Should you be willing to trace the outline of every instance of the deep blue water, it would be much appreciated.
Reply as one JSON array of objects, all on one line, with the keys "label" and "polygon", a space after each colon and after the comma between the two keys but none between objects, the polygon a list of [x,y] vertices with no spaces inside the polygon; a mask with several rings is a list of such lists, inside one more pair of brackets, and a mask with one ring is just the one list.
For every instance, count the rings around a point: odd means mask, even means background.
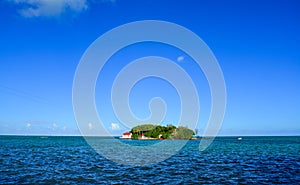
[{"label": "deep blue water", "polygon": [[[35,136],[0,136],[0,184],[82,184],[192,184],[198,183],[205,184],[300,184],[300,137],[243,137],[243,140],[238,141],[236,137],[222,137],[216,138],[212,145],[204,151],[198,151],[199,141],[189,141],[183,149],[170,158],[162,162],[148,166],[136,167],[121,165],[110,161],[95,152],[85,141],[83,137],[47,137],[47,138]],[[128,141],[134,145],[138,145],[146,141]]]}]

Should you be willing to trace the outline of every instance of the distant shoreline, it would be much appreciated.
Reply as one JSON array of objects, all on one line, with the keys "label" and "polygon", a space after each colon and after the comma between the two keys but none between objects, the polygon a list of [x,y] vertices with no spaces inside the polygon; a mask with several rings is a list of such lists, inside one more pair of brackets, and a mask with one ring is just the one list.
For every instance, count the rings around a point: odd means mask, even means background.
[{"label": "distant shoreline", "polygon": [[[10,134],[2,134],[0,137],[5,136],[9,136],[32,137],[97,137],[118,138],[122,136],[91,136],[73,135],[34,135]],[[226,137],[259,137],[300,137],[300,135],[229,135],[231,136],[223,135],[217,135],[219,136],[215,136],[215,138]],[[207,138],[212,137],[214,136],[210,136],[204,137],[200,136],[200,138]],[[124,140],[126,140],[125,138]]]}]

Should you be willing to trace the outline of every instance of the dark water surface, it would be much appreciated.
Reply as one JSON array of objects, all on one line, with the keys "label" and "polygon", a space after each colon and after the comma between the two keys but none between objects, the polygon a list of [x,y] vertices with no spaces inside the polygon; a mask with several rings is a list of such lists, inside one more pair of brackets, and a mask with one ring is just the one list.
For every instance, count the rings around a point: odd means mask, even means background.
[{"label": "dark water surface", "polygon": [[[110,161],[96,153],[85,141],[82,137],[49,137],[27,136],[0,136],[0,184],[82,184],[193,184],[197,183],[204,184],[300,184],[300,137],[243,137],[243,140],[238,141],[236,137],[218,137],[209,148],[202,152],[198,151],[199,141],[189,141],[185,147],[175,155],[164,161],[153,165],[141,167],[133,167],[118,164]],[[139,145],[140,141],[127,141]]]}]

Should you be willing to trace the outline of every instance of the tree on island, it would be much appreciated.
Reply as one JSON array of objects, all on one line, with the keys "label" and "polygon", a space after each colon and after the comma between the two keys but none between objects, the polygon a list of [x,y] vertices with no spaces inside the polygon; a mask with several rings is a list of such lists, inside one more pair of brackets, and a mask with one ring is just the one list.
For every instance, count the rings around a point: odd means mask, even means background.
[{"label": "tree on island", "polygon": [[151,137],[146,135],[147,133],[152,131],[153,130],[157,127],[157,125],[149,124],[144,124],[142,125],[138,125],[132,128],[130,132],[132,133],[132,139],[137,139],[143,134],[145,134],[146,137]]},{"label": "tree on island", "polygon": [[132,133],[132,139],[138,139],[143,135],[148,138],[157,139],[161,136],[162,139],[191,139],[194,134],[194,132],[186,127],[179,126],[178,129],[177,127],[170,124],[166,126],[157,125],[151,124],[142,124],[144,125],[139,125],[132,128],[130,132]]},{"label": "tree on island", "polygon": [[192,138],[194,134],[193,130],[190,129],[186,127],[180,126],[176,129],[176,130],[173,137],[175,139],[190,139]]}]

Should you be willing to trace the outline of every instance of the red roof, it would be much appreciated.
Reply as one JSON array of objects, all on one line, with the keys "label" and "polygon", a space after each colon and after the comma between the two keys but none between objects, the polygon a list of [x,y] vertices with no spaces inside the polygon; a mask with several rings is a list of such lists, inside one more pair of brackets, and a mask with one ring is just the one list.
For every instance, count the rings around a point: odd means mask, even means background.
[{"label": "red roof", "polygon": [[128,132],[124,132],[123,135],[130,135],[132,133]]}]

